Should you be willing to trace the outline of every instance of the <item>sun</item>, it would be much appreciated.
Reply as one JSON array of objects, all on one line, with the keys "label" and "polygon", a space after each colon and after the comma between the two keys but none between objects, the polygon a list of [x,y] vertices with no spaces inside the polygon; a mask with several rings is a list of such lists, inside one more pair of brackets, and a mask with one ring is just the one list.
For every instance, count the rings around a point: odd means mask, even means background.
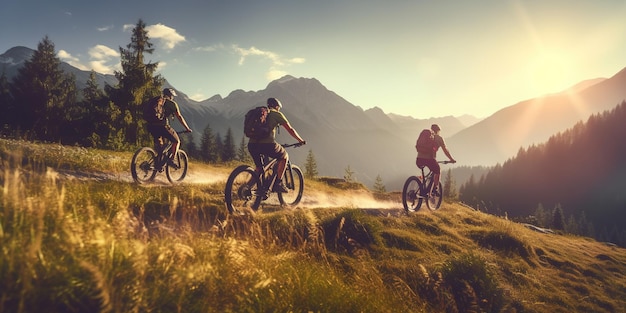
[{"label": "sun", "polygon": [[528,78],[531,85],[538,93],[548,93],[559,92],[568,87],[571,79],[572,68],[567,59],[567,54],[552,52],[544,52],[537,55],[529,62],[528,69]]}]

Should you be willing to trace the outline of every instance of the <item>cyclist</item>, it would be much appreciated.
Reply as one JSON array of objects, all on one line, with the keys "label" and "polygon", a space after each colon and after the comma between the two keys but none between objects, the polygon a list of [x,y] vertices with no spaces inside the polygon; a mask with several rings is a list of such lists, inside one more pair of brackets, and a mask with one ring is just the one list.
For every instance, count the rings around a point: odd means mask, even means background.
[{"label": "cyclist", "polygon": [[276,128],[282,125],[292,137],[296,139],[301,145],[306,143],[288,121],[281,111],[282,105],[278,99],[274,98],[268,98],[267,101],[269,112],[266,119],[271,131],[267,137],[259,139],[250,139],[248,143],[248,150],[252,157],[255,163],[257,173],[262,172],[262,167],[260,155],[264,155],[277,160],[276,170],[277,178],[271,191],[284,193],[289,192],[282,182],[288,159],[288,154],[284,148],[275,141]]},{"label": "cyclist", "polygon": [[170,126],[168,118],[174,116],[176,117],[186,130],[188,132],[192,132],[183,116],[180,112],[178,104],[173,99],[177,95],[174,89],[170,88],[165,88],[162,92],[162,96],[165,100],[163,104],[163,115],[159,122],[148,124],[148,130],[154,138],[155,149],[156,147],[158,151],[162,143],[162,138],[167,138],[173,144],[169,152],[169,156],[168,165],[172,166],[176,166],[173,160],[177,153],[180,147],[180,139],[176,131]]},{"label": "cyclist", "polygon": [[[434,134],[434,146],[432,150],[428,151],[418,151],[416,163],[417,167],[427,166],[433,173],[433,188],[432,193],[436,195],[439,191],[438,189],[440,178],[440,167],[436,159],[436,153],[440,146],[443,152],[447,156],[451,163],[455,163],[456,161],[451,155],[445,144],[444,139],[440,135],[441,128],[436,124],[431,125],[431,129]],[[417,145],[416,148],[417,151]]]}]

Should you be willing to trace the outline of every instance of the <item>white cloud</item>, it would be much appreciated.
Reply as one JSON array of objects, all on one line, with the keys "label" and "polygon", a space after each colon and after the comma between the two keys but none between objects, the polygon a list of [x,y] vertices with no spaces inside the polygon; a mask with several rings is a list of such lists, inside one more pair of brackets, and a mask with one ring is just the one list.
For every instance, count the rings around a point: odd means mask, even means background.
[{"label": "white cloud", "polygon": [[107,74],[113,74],[115,70],[120,68],[119,59],[119,52],[115,50],[104,45],[97,45],[89,49],[88,53],[90,57],[90,61],[89,63],[92,69],[97,72]]},{"label": "white cloud", "polygon": [[122,28],[124,32],[131,30],[136,26],[133,24],[124,24]]},{"label": "white cloud", "polygon": [[60,50],[57,54],[58,57],[63,61],[81,70],[88,70],[88,67],[80,62],[80,59],[71,55],[71,54],[64,50]]},{"label": "white cloud", "polygon": [[98,27],[97,30],[101,32],[110,30],[111,29],[115,27],[112,25],[107,25],[109,26]]},{"label": "white cloud", "polygon": [[186,41],[185,37],[181,35],[174,29],[165,25],[159,23],[159,24],[147,26],[146,29],[148,32],[149,37],[161,40],[164,44],[166,49],[169,50],[173,49],[176,45],[182,42]]},{"label": "white cloud", "polygon": [[239,61],[238,63],[240,66],[244,64],[247,58],[255,56],[261,57],[266,59],[271,62],[270,68],[266,74],[266,78],[271,81],[283,77],[289,73],[281,68],[287,66],[294,64],[301,64],[306,62],[306,58],[298,57],[289,59],[285,59],[277,53],[269,51],[262,50],[257,48],[253,46],[249,48],[242,48],[237,45],[233,45],[232,47],[235,53],[239,55]]},{"label": "white cloud", "polygon": [[97,45],[89,49],[89,54],[92,59],[110,59],[115,57],[119,57],[119,52],[113,49],[103,45]]}]

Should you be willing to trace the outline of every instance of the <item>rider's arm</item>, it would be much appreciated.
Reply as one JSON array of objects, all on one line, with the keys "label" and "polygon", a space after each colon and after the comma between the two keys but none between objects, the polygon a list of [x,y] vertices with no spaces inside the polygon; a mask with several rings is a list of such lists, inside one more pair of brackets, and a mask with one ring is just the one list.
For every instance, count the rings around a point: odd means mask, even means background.
[{"label": "rider's arm", "polygon": [[305,142],[300,136],[294,128],[288,122],[281,125],[288,131],[288,132],[292,137],[299,141],[299,143],[303,143]]},{"label": "rider's arm", "polygon": [[449,159],[452,163],[455,163],[456,161],[451,155],[449,151],[446,146],[441,146],[442,150],[444,153]]},{"label": "rider's arm", "polygon": [[187,132],[191,132],[192,131],[189,127],[186,121],[178,109],[175,113],[175,115],[180,122],[183,126],[184,127],[185,127]]}]

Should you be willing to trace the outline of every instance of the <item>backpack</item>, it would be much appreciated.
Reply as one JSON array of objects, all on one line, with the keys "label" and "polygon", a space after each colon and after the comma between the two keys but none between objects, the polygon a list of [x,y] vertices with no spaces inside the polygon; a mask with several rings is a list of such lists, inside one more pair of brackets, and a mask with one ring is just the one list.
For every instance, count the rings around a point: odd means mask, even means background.
[{"label": "backpack", "polygon": [[142,104],[143,117],[148,123],[153,124],[159,123],[163,121],[164,114],[163,110],[163,106],[165,99],[161,96],[156,96]]},{"label": "backpack", "polygon": [[244,125],[244,134],[249,138],[258,140],[270,136],[271,130],[269,124],[268,126],[267,117],[269,111],[267,107],[257,107],[248,111],[245,116]]},{"label": "backpack", "polygon": [[418,152],[422,153],[426,153],[430,154],[436,151],[437,146],[434,137],[434,132],[429,129],[425,129],[421,131],[416,143],[416,147]]}]

